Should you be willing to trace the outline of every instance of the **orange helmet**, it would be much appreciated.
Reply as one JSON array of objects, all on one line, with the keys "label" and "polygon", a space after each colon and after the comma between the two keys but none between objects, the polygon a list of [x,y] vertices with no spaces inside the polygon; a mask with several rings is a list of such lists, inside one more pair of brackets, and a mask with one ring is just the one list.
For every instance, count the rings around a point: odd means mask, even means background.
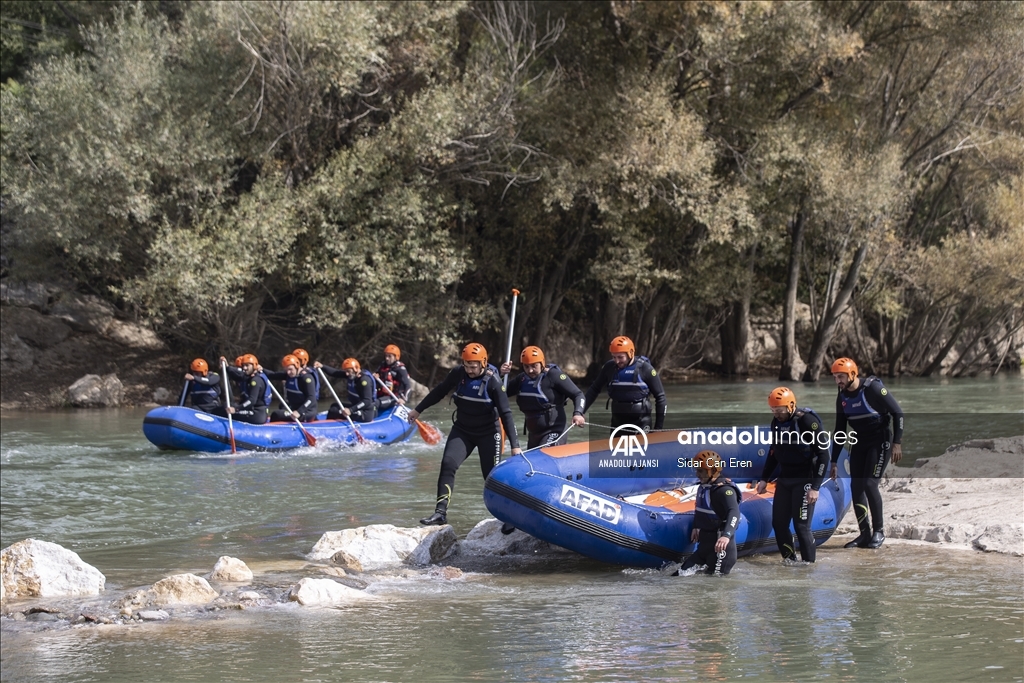
[{"label": "orange helmet", "polygon": [[341,366],[342,370],[347,370],[351,369],[358,373],[361,372],[361,366],[357,359],[351,358],[346,358],[343,362]]},{"label": "orange helmet", "polygon": [[297,369],[301,369],[302,365],[301,361],[296,355],[292,354],[288,354],[283,357],[281,363],[284,368],[291,366]]},{"label": "orange helmet", "polygon": [[790,412],[794,412],[796,407],[796,400],[795,395],[788,387],[778,387],[770,392],[768,399],[768,403],[771,408],[782,407],[786,407]]},{"label": "orange helmet", "polygon": [[300,348],[296,348],[291,355],[297,358],[301,362],[301,367],[305,367],[309,364],[310,357],[308,353],[305,349]]},{"label": "orange helmet", "polygon": [[470,343],[464,347],[461,357],[463,361],[478,361],[483,364],[487,364],[488,358],[487,351],[481,344],[475,343]]},{"label": "orange helmet", "polygon": [[521,363],[525,365],[526,364],[540,363],[545,365],[545,357],[543,352],[538,346],[529,346],[524,348],[521,355]]},{"label": "orange helmet", "polygon": [[206,376],[208,372],[208,365],[206,361],[201,358],[197,358],[192,361],[190,367],[191,371],[198,373],[204,376]]},{"label": "orange helmet", "polygon": [[401,357],[401,352],[399,346],[392,344],[388,344],[384,349],[384,355],[390,354],[394,355],[399,361]]},{"label": "orange helmet", "polygon": [[697,454],[694,459],[698,462],[695,468],[698,473],[703,473],[710,480],[719,474],[724,468],[724,462],[721,457],[717,452],[710,450],[705,450]]},{"label": "orange helmet", "polygon": [[255,367],[259,365],[257,358],[254,354],[249,353],[244,355],[240,357],[242,365],[250,364]]},{"label": "orange helmet", "polygon": [[244,363],[243,364],[244,358],[244,356],[237,356],[234,362],[235,367],[241,368]]},{"label": "orange helmet", "polygon": [[609,351],[613,354],[620,353],[626,353],[631,361],[635,354],[635,346],[633,342],[630,338],[623,336],[618,336],[612,340],[609,347]]},{"label": "orange helmet", "polygon": [[849,358],[843,357],[838,359],[831,365],[831,373],[845,373],[851,376],[851,381],[857,378],[858,372],[858,368],[855,362]]}]

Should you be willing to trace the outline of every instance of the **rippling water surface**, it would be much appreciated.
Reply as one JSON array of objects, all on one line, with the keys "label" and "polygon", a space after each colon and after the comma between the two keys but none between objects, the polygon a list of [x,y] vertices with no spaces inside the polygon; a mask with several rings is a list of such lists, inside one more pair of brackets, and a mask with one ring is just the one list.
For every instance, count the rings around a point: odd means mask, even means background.
[{"label": "rippling water surface", "polygon": [[[282,602],[255,609],[194,614],[142,625],[78,627],[3,620],[0,672],[4,681],[498,681],[688,681],[755,677],[764,680],[1024,680],[1024,566],[1021,559],[893,542],[876,551],[845,551],[833,541],[812,567],[783,567],[774,554],[743,558],[730,578],[680,577],[608,566],[567,553],[533,557],[477,558],[461,579],[448,580],[428,571],[372,581],[369,589],[379,600],[365,607],[313,610]],[[303,558],[323,532],[381,522],[409,527],[430,510],[441,450],[415,440],[392,448],[333,450],[321,448],[231,458],[158,451],[141,436],[142,409],[103,412],[5,413],[2,422],[0,526],[3,547],[29,536],[73,549],[107,576],[106,592],[95,600],[104,604],[176,572],[208,573],[222,554],[243,558],[255,572],[254,588],[276,591],[308,574]],[[952,442],[1021,432],[1024,390],[1019,377],[992,380],[895,382],[892,387],[908,414],[907,456],[936,455]],[[676,386],[669,393],[674,412],[761,412],[769,382]],[[487,515],[481,500],[482,484],[475,455],[460,471],[450,519],[461,535]],[[827,386],[796,389],[802,403],[820,408],[827,421],[835,393]],[[426,415],[448,428],[440,406]],[[1002,415],[998,429],[987,418]]]}]

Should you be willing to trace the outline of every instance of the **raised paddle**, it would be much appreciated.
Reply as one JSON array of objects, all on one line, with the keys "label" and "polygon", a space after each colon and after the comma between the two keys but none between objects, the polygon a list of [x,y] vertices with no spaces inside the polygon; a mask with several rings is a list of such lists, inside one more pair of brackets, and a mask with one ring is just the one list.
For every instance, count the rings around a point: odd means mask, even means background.
[{"label": "raised paddle", "polygon": [[[315,368],[319,373],[324,383],[328,388],[335,401],[341,410],[344,410],[344,407],[332,385],[321,368]],[[346,416],[348,423],[355,433],[358,443],[365,443],[365,439],[350,416]]]},{"label": "raised paddle", "polygon": [[[439,444],[443,436],[442,432],[436,427],[416,419],[415,421],[420,435],[423,441],[431,445]],[[376,382],[395,400],[397,405],[398,398],[383,382],[377,375],[373,375]]]},{"label": "raised paddle", "polygon": [[179,407],[183,406],[186,398],[190,382],[189,380],[185,380],[185,381],[179,401],[178,405]]},{"label": "raised paddle", "polygon": [[226,367],[226,360],[222,358],[221,363],[222,375],[224,387],[224,397],[225,413],[227,417],[231,449],[232,455],[237,452],[236,447],[231,414],[230,410],[231,402],[231,398]]},{"label": "raised paddle", "polygon": [[[510,317],[510,323],[506,349],[505,362],[510,363],[514,333],[515,319],[516,315],[517,299],[521,291],[514,288],[511,290],[513,296]],[[506,436],[503,424],[499,419],[499,425],[501,437],[499,450],[499,454],[504,452]],[[510,372],[503,377],[503,387],[507,389]]]},{"label": "raised paddle", "polygon": [[277,390],[273,383],[267,380],[268,385],[276,399],[281,403],[283,409],[289,412],[289,413],[302,433],[308,445],[312,447],[316,445],[316,440],[304,427],[299,419],[290,408]]}]

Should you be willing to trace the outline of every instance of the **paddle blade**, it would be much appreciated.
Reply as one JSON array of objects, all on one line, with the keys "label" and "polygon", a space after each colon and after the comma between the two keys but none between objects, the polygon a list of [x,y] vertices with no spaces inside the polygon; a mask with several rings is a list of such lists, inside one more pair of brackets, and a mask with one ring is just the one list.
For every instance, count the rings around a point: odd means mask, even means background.
[{"label": "paddle blade", "polygon": [[309,446],[312,447],[316,446],[316,441],[315,437],[306,430],[300,427],[302,431],[306,441]]},{"label": "paddle blade", "polygon": [[432,445],[436,445],[440,443],[443,437],[442,432],[436,427],[416,419],[416,422],[419,434],[425,443]]}]

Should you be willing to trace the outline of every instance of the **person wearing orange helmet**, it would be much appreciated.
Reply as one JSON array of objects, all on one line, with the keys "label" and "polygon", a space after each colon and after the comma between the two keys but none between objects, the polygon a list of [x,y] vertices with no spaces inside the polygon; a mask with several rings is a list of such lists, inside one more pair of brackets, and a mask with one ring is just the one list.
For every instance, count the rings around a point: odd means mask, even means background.
[{"label": "person wearing orange helmet", "polygon": [[[389,344],[384,349],[384,359],[376,373],[382,382],[397,398],[399,404],[405,405],[412,385],[406,366],[401,361],[401,350],[397,345]],[[391,407],[395,400],[385,392],[379,399],[378,406],[382,411]]]},{"label": "person wearing orange helmet", "polygon": [[362,368],[358,360],[350,357],[343,361],[340,369],[324,365],[319,362],[314,363],[315,368],[322,369],[325,374],[331,377],[343,377],[346,381],[346,389],[347,393],[342,406],[332,403],[328,411],[327,419],[339,419],[350,418],[354,421],[363,423],[372,421],[376,416],[376,404],[377,394],[376,383],[369,371]]},{"label": "person wearing orange helmet", "polygon": [[[879,378],[872,376],[860,378],[856,363],[850,358],[839,358],[833,363],[831,371],[839,391],[837,396],[835,434],[846,432],[849,426],[855,433],[850,439],[851,496],[860,531],[859,536],[846,544],[846,548],[879,548],[884,541],[883,504],[878,484],[890,459],[897,464],[902,457],[901,443],[904,427],[904,415],[899,405]],[[842,449],[838,442],[834,442],[832,448],[830,477],[835,479],[838,474],[837,462]]]},{"label": "person wearing orange helmet", "polygon": [[697,544],[696,550],[686,558],[675,576],[699,564],[706,567],[706,574],[727,575],[737,562],[737,550],[735,536],[740,520],[739,504],[741,500],[740,490],[731,480],[720,476],[725,464],[718,452],[708,450],[698,453],[695,457],[698,463],[695,468],[700,484],[695,502],[694,515],[690,541]]},{"label": "person wearing orange helmet", "polygon": [[811,528],[814,507],[824,480],[829,456],[827,448],[828,435],[821,430],[822,420],[814,410],[804,407],[798,408],[794,392],[787,387],[778,387],[769,393],[768,403],[773,415],[771,425],[772,441],[756,489],[759,494],[765,492],[769,478],[779,468],[772,508],[772,522],[777,544],[784,561],[796,561],[796,549],[790,527],[791,522],[796,532],[801,560],[812,564],[816,558],[816,546]]},{"label": "person wearing orange helmet", "polygon": [[284,380],[284,391],[282,397],[286,401],[284,405],[270,415],[270,421],[287,421],[294,418],[304,422],[316,421],[318,409],[317,398],[317,386],[311,373],[302,373],[301,360],[293,354],[283,356],[282,363],[283,371],[275,372],[264,372],[269,381]]},{"label": "person wearing orange helmet", "polygon": [[196,358],[191,362],[189,372],[185,373],[184,378],[188,383],[188,396],[192,407],[203,412],[211,413],[221,407],[221,380],[217,373],[209,371],[208,363],[203,358]]},{"label": "person wearing orange helmet", "polygon": [[[523,372],[510,380],[507,389],[507,395],[517,397],[517,405],[525,416],[524,428],[528,435],[527,449],[567,442],[565,404],[568,400],[573,402],[573,425],[579,427],[585,425],[584,410],[584,394],[566,374],[555,364],[546,364],[543,351],[538,346],[526,346],[521,355],[521,365]],[[511,362],[505,362],[500,369],[500,375],[508,375],[512,366]]]},{"label": "person wearing orange helmet", "polygon": [[667,407],[667,401],[664,389],[655,369],[646,357],[636,355],[633,341],[624,335],[612,340],[609,347],[612,357],[602,368],[596,380],[589,388],[585,396],[584,412],[590,408],[602,390],[607,387],[611,409],[611,426],[615,428],[625,424],[633,424],[649,432],[652,426],[650,396],[654,395],[656,411],[653,423],[654,429],[663,429]]},{"label": "person wearing orange helmet", "polygon": [[456,406],[452,427],[445,445],[437,486],[437,495],[434,514],[419,520],[422,525],[441,525],[447,523],[446,516],[453,492],[456,471],[476,448],[479,454],[482,476],[486,479],[491,470],[499,462],[501,453],[501,430],[499,420],[509,441],[513,455],[521,453],[512,413],[505,390],[493,367],[488,365],[487,351],[481,344],[471,343],[462,348],[462,364],[450,371],[446,378],[429,392],[409,414],[409,421],[415,421],[423,411],[439,402],[450,393]]},{"label": "person wearing orange helmet", "polygon": [[318,399],[320,395],[320,378],[318,373],[313,368],[309,366],[310,356],[308,352],[302,348],[297,348],[292,351],[292,355],[299,359],[301,366],[299,375],[309,375],[313,380],[316,395]]},{"label": "person wearing orange helmet", "polygon": [[[253,424],[265,424],[268,420],[268,409],[272,400],[272,393],[269,380],[262,371],[257,357],[253,354],[248,353],[236,358],[236,364],[241,363],[240,368],[227,367],[228,374],[234,378],[238,384],[235,406],[227,406],[216,412],[223,416],[229,411],[237,421]],[[226,360],[221,356],[222,363]]]}]

